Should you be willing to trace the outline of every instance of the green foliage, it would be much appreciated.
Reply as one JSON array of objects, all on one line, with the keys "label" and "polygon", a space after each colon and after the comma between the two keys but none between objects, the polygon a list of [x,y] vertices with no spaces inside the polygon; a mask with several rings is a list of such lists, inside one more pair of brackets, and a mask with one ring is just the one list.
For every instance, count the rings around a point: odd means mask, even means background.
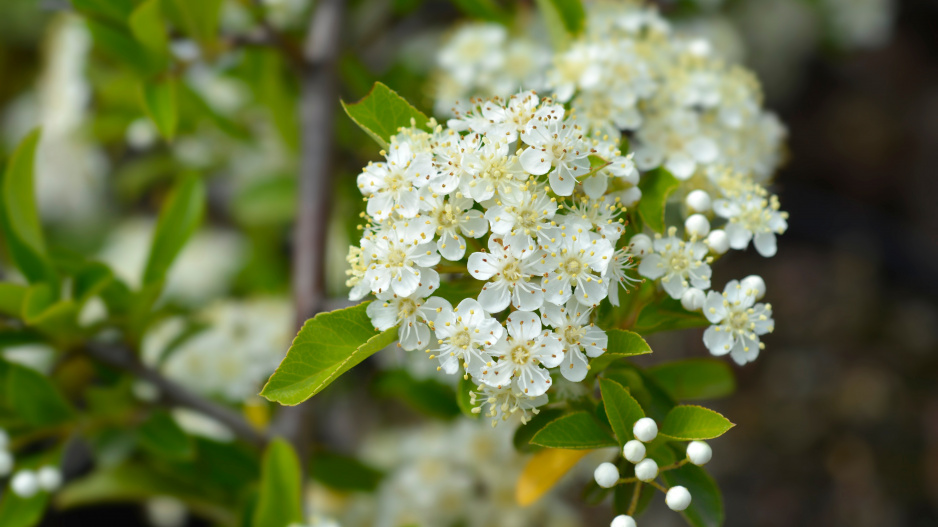
[{"label": "green foliage", "polygon": [[611,329],[606,331],[608,338],[608,342],[606,352],[602,355],[593,359],[590,364],[590,375],[595,375],[603,371],[610,365],[617,360],[629,357],[652,353],[650,346],[647,343],[639,334],[629,331],[617,329]]},{"label": "green foliage", "polygon": [[665,436],[680,440],[703,440],[718,437],[734,426],[730,421],[717,412],[699,406],[684,405],[674,407],[666,416],[660,427],[660,433]]},{"label": "green foliage", "polygon": [[563,416],[549,423],[533,436],[530,443],[549,448],[574,449],[593,449],[612,446],[616,446],[617,442],[609,432],[590,412],[581,411]]},{"label": "green foliage", "polygon": [[633,438],[632,428],[637,420],[645,417],[644,412],[639,404],[621,384],[609,379],[600,379],[600,388],[606,415],[613,430],[621,446]]},{"label": "green foliage", "polygon": [[510,17],[507,12],[493,0],[452,0],[453,4],[466,14],[474,18],[506,24],[510,21]]},{"label": "green foliage", "polygon": [[244,225],[251,226],[285,225],[294,219],[296,211],[296,179],[291,177],[277,177],[257,181],[245,186],[243,190],[236,196],[232,204],[232,211],[237,220]]},{"label": "green foliage", "polygon": [[12,317],[19,318],[22,316],[22,310],[24,301],[28,291],[27,287],[18,284],[6,283],[0,283],[0,314]]},{"label": "green foliage", "polygon": [[718,398],[728,396],[735,391],[736,383],[731,367],[723,360],[708,358],[698,358],[660,364],[647,369],[646,373],[658,383],[674,400],[701,400]]},{"label": "green foliage", "polygon": [[34,370],[15,364],[5,363],[5,375],[3,386],[5,399],[8,404],[19,417],[28,424],[35,426],[49,426],[59,424],[69,420],[75,415],[72,407],[47,377]]},{"label": "green foliage", "polygon": [[417,128],[425,128],[428,118],[398,94],[380,82],[376,82],[369,93],[362,99],[356,103],[346,104],[343,100],[342,105],[349,117],[385,149],[389,147],[390,138],[397,133],[401,127],[410,127],[413,122]]},{"label": "green foliage", "polygon": [[374,491],[377,487],[384,475],[382,472],[352,457],[322,450],[313,453],[309,465],[309,474],[311,478],[334,490],[342,492],[354,491],[369,492]]},{"label": "green foliage", "polygon": [[399,369],[384,373],[377,379],[374,385],[375,392],[381,396],[397,398],[412,409],[427,416],[442,419],[452,419],[460,414],[460,409],[456,399],[456,394],[450,386],[431,378],[418,380],[413,378],[406,370]]},{"label": "green foliage", "polygon": [[144,274],[144,284],[148,285],[162,282],[174,260],[189,238],[195,231],[202,219],[204,213],[206,192],[204,183],[198,176],[190,175],[182,178],[164,204],[159,217]]},{"label": "green foliage", "polygon": [[639,403],[647,415],[660,423],[675,405],[675,401],[652,378],[645,374],[642,370],[624,362],[621,362],[609,368],[604,374],[604,377],[614,380],[629,389],[630,393]]},{"label": "green foliage", "polygon": [[185,433],[168,413],[164,411],[156,411],[138,428],[138,440],[141,446],[155,455],[166,458],[184,460],[191,459],[195,453],[194,443]]},{"label": "green foliage", "polygon": [[134,10],[135,0],[71,0],[71,3],[75,10],[92,18],[98,18],[119,24],[126,22],[128,18]]},{"label": "green foliage", "polygon": [[515,448],[523,452],[532,452],[541,449],[540,446],[531,444],[531,440],[539,431],[552,422],[563,416],[566,412],[558,408],[547,408],[541,410],[525,425],[518,428],[513,437],[513,444]]},{"label": "green foliage", "polygon": [[573,38],[582,31],[585,23],[585,12],[581,0],[536,0],[539,12],[542,14],[554,47],[559,50],[565,49]]},{"label": "green foliage", "polygon": [[254,527],[283,526],[303,522],[302,490],[301,475],[299,459],[289,443],[281,439],[275,439],[268,446],[263,458],[261,481],[258,500],[253,517]]},{"label": "green foliage", "polygon": [[0,526],[7,527],[30,527],[38,524],[42,518],[49,501],[49,494],[44,492],[39,493],[30,498],[22,498],[12,492],[4,492],[0,501]]},{"label": "green foliage", "polygon": [[169,58],[169,41],[162,15],[161,0],[146,0],[137,7],[129,17],[129,26],[132,33],[138,42],[144,46],[149,53],[155,65],[161,67],[165,65]]},{"label": "green foliage", "polygon": [[127,67],[136,74],[142,76],[147,76],[155,74],[159,71],[159,63],[155,63],[147,49],[136,40],[128,28],[92,18],[87,18],[86,23],[97,48],[114,61]]},{"label": "green foliage", "polygon": [[457,403],[462,414],[467,417],[475,419],[479,418],[481,414],[472,412],[473,406],[471,402],[471,396],[470,392],[475,391],[477,387],[471,380],[467,379],[464,374],[464,376],[460,378],[457,388]]},{"label": "green foliage", "polygon": [[178,110],[176,80],[171,76],[157,81],[145,81],[140,83],[140,102],[145,113],[155,125],[157,129],[166,140],[170,141],[174,138],[178,123]]},{"label": "green foliage", "polygon": [[709,326],[709,322],[701,312],[689,312],[682,307],[679,300],[667,297],[656,301],[645,306],[641,311],[632,329],[645,335],[665,331],[670,331]]},{"label": "green foliage", "polygon": [[73,277],[73,297],[79,305],[83,304],[93,297],[103,292],[114,280],[114,276],[109,267],[102,263],[96,262],[89,262],[83,266]]},{"label": "green foliage", "polygon": [[666,227],[664,214],[667,201],[671,193],[679,186],[680,182],[664,168],[659,168],[643,175],[638,186],[642,192],[642,197],[637,206],[637,210],[644,224],[656,232],[663,233]]},{"label": "green foliage", "polygon": [[326,313],[321,313],[306,322],[299,332],[283,361],[264,387],[261,393],[266,399],[286,405],[296,405],[318,393],[341,375],[371,355],[395,341],[397,336],[397,328],[392,328],[380,333],[376,332],[366,312],[367,302],[353,307]]},{"label": "green foliage", "polygon": [[691,464],[687,464],[675,469],[662,473],[662,477],[669,486],[681,485],[688,489],[692,497],[691,505],[681,514],[692,527],[718,527],[722,525],[724,520],[724,512],[722,496],[718,487],[714,481],[703,468]]}]

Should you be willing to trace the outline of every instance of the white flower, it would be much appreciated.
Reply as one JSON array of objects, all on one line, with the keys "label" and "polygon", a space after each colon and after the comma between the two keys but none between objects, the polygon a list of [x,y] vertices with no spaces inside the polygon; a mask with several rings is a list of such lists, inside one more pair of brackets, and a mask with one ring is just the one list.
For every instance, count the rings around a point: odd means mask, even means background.
[{"label": "white flower", "polygon": [[563,360],[560,370],[562,375],[568,380],[576,382],[581,381],[585,378],[589,368],[587,357],[593,358],[602,355],[606,350],[608,339],[604,331],[590,322],[590,315],[591,309],[581,305],[575,298],[571,298],[564,307],[548,304],[541,309],[543,322],[553,328],[556,336],[563,346],[564,354]]},{"label": "white flower", "polygon": [[704,290],[709,289],[710,283],[711,269],[709,265],[709,259],[705,257],[709,249],[704,243],[695,241],[685,242],[675,236],[676,228],[670,227],[667,238],[657,235],[653,245],[654,253],[645,256],[639,266],[639,273],[647,278],[660,279],[665,290],[672,298],[679,299],[689,287],[693,287]]},{"label": "white flower", "polygon": [[736,199],[722,199],[714,202],[714,211],[720,216],[729,220],[724,228],[728,238],[730,247],[738,250],[746,248],[752,239],[757,250],[763,257],[770,257],[775,255],[777,250],[776,235],[784,233],[787,228],[787,213],[779,211],[780,204],[776,195],[766,199],[757,193],[750,195],[742,196]]},{"label": "white flower", "polygon": [[491,236],[488,243],[489,253],[479,252],[471,254],[468,261],[468,272],[478,280],[492,280],[483,287],[479,297],[479,302],[485,310],[491,313],[497,313],[508,307],[509,303],[517,309],[532,311],[541,307],[543,303],[543,294],[539,276],[543,274],[539,253],[533,245],[523,246],[519,244],[504,245],[501,239]]},{"label": "white flower", "polygon": [[504,328],[494,319],[486,314],[481,305],[475,299],[464,299],[453,309],[444,308],[437,315],[432,327],[438,340],[433,350],[434,354],[430,358],[438,358],[442,370],[449,374],[456,373],[461,363],[471,375],[476,376],[482,369],[486,361],[482,354],[504,336]]},{"label": "white flower", "polygon": [[496,387],[507,387],[511,383],[526,395],[534,397],[544,394],[550,386],[551,379],[547,369],[558,366],[563,359],[563,349],[561,343],[547,331],[542,331],[542,326],[536,314],[529,311],[514,311],[507,319],[507,333],[486,352],[497,358],[495,362],[487,362],[479,377],[485,384]]},{"label": "white flower", "polygon": [[552,105],[543,107],[537,111],[534,118],[526,126],[521,135],[522,141],[530,146],[521,153],[520,160],[525,170],[534,175],[542,175],[550,172],[548,179],[552,190],[559,196],[568,196],[572,194],[578,177],[590,172],[589,148],[582,140],[582,131],[574,121],[564,121],[564,110],[562,106]]},{"label": "white flower", "polygon": [[471,177],[469,172],[471,155],[482,146],[482,137],[478,134],[472,133],[465,135],[461,135],[452,129],[437,130],[431,141],[430,150],[433,155],[435,174],[429,182],[428,188],[437,194],[448,194],[457,190]]},{"label": "white flower", "polygon": [[532,245],[537,246],[550,245],[554,242],[560,231],[553,220],[558,208],[555,199],[549,197],[546,188],[534,188],[532,192],[524,191],[517,195],[503,196],[501,202],[489,208],[485,213],[485,217],[490,223],[492,233],[501,236],[504,242],[511,246],[517,245],[524,246]]},{"label": "white flower", "polygon": [[[544,255],[545,268],[550,269],[542,283],[546,293],[545,300],[558,305],[565,303],[573,293],[579,302],[585,306],[597,306],[607,295],[608,289],[607,284],[601,277],[612,260],[613,250],[609,241],[582,229],[578,224],[574,223],[567,226],[557,245]],[[575,286],[575,292],[570,290]]]},{"label": "white flower", "polygon": [[[609,240],[614,245],[625,231],[624,220],[618,217],[626,209],[620,204],[619,199],[607,196],[597,199],[581,198],[570,207],[570,212],[567,218],[582,224],[588,229],[598,233],[601,237]],[[586,181],[597,179],[606,179],[602,176],[597,175],[587,179]]]},{"label": "white flower", "polygon": [[643,280],[626,275],[626,271],[635,268],[637,264],[634,262],[631,246],[627,246],[617,250],[613,255],[612,259],[603,275],[603,280],[607,282],[608,286],[608,296],[610,303],[614,306],[619,306],[619,290],[620,286],[627,289],[630,284],[641,282]]},{"label": "white flower", "polygon": [[411,228],[403,225],[379,230],[366,236],[361,242],[362,248],[371,262],[363,277],[373,292],[378,293],[390,290],[401,296],[409,296],[415,292],[419,286],[423,269],[436,265],[440,259],[436,245],[431,242],[418,243],[418,237]]},{"label": "white flower", "polygon": [[488,224],[480,211],[472,209],[473,203],[472,199],[466,198],[458,193],[447,197],[424,190],[420,196],[421,215],[419,220],[424,222],[432,236],[437,236],[437,247],[441,255],[448,260],[453,261],[461,260],[465,254],[466,246],[465,236],[477,238],[484,236],[488,229]]},{"label": "white flower", "polygon": [[461,186],[463,193],[480,203],[493,198],[504,197],[510,195],[518,195],[522,190],[523,185],[529,176],[524,170],[517,156],[512,154],[507,142],[499,140],[497,141],[488,141],[479,149],[466,155],[464,160],[467,177],[463,178]]},{"label": "white flower", "polygon": [[412,295],[400,296],[388,291],[377,294],[378,299],[367,306],[366,311],[376,329],[383,331],[395,326],[399,327],[399,341],[402,348],[409,351],[427,348],[430,343],[430,331],[427,323],[435,320],[438,313],[451,307],[447,301],[438,297],[427,298],[439,285],[439,276],[434,270],[425,270],[422,274],[423,281]]},{"label": "white flower", "polygon": [[[529,419],[529,413],[535,415],[539,413],[538,407],[548,403],[548,396],[544,394],[534,397],[526,395],[513,384],[509,386],[494,387],[482,382],[475,391],[470,392],[470,403],[473,407],[473,413],[482,413],[491,418],[493,428],[499,420],[506,421],[513,415],[518,414],[522,424],[526,424]],[[484,410],[487,405],[488,410]]]},{"label": "white flower", "polygon": [[704,333],[703,339],[706,346],[712,354],[718,356],[730,353],[732,358],[740,365],[755,360],[764,344],[760,342],[759,336],[772,332],[775,328],[770,305],[761,303],[755,304],[755,290],[745,289],[738,281],[734,280],[727,284],[722,294],[711,291],[708,295],[703,310],[704,314],[712,324]]},{"label": "white flower", "polygon": [[514,143],[523,129],[534,117],[539,104],[538,96],[533,91],[524,91],[513,95],[508,98],[507,104],[503,105],[499,104],[495,101],[486,102],[481,108],[481,114],[485,123],[483,129],[487,136],[506,144]]},{"label": "white flower", "polygon": [[429,153],[413,153],[409,144],[393,144],[390,151],[386,156],[386,162],[370,163],[358,177],[358,186],[364,196],[368,196],[367,213],[378,221],[386,220],[393,211],[406,218],[411,218],[417,215],[419,208],[419,202],[417,189],[427,184],[435,175]]}]

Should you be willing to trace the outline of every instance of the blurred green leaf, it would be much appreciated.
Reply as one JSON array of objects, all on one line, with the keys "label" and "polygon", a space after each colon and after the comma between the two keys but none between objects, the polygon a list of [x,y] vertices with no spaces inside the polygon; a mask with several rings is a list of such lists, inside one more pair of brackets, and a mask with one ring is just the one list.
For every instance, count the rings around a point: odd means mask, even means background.
[{"label": "blurred green leaf", "polygon": [[632,429],[636,421],[644,417],[644,412],[639,404],[622,385],[610,379],[603,379],[599,380],[602,399],[609,422],[621,446],[633,438]]},{"label": "blurred green leaf", "polygon": [[182,177],[164,204],[156,227],[152,244],[143,279],[144,284],[155,284],[163,280],[177,255],[201,222],[205,207],[205,186],[203,181],[195,175]]},{"label": "blurred green leaf", "polygon": [[531,440],[539,431],[552,422],[558,419],[567,413],[563,410],[556,408],[548,408],[540,410],[526,425],[518,427],[513,437],[513,443],[516,449],[523,452],[531,452],[542,449],[542,447],[531,444]]},{"label": "blurred green leaf", "polygon": [[703,440],[718,437],[735,425],[722,415],[712,410],[698,406],[682,405],[673,408],[666,416],[660,427],[660,434],[677,440]]},{"label": "blurred green leaf", "polygon": [[510,16],[503,8],[492,0],[452,0],[452,3],[467,15],[474,18],[500,23],[506,26],[510,21]]},{"label": "blurred green leaf", "polygon": [[457,388],[457,403],[462,414],[469,418],[476,419],[480,418],[480,413],[473,413],[473,406],[471,400],[471,392],[476,390],[478,386],[464,375],[460,379]]},{"label": "blurred green leaf", "polygon": [[146,48],[135,39],[129,29],[93,19],[87,19],[86,23],[95,43],[96,47],[113,60],[126,66],[140,76],[149,76],[159,71],[159,64],[154,63]]},{"label": "blurred green leaf", "polygon": [[0,526],[7,527],[31,527],[38,524],[43,518],[49,499],[49,494],[44,492],[39,493],[30,498],[22,498],[11,491],[3,493],[0,503]]},{"label": "blurred green leaf", "polygon": [[669,486],[683,485],[690,492],[692,499],[690,506],[681,513],[687,523],[693,527],[720,527],[724,521],[724,512],[722,496],[717,485],[704,469],[692,464],[686,464],[676,469],[663,472],[662,477]]},{"label": "blurred green leaf", "polygon": [[563,416],[549,423],[532,437],[531,443],[548,448],[575,449],[593,449],[613,446],[617,446],[617,441],[603,426],[595,417],[588,412],[582,411]]},{"label": "blurred green leaf", "polygon": [[244,187],[237,195],[232,203],[232,212],[240,223],[251,226],[278,225],[288,224],[295,219],[297,198],[296,179],[292,177],[277,177],[257,181]]},{"label": "blurred green leaf", "polygon": [[155,125],[157,129],[166,140],[170,141],[174,138],[178,123],[178,107],[176,89],[176,80],[170,77],[156,81],[145,81],[140,83],[140,102],[145,113]]},{"label": "blurred green leaf", "polygon": [[676,400],[699,400],[719,398],[732,394],[735,390],[736,386],[735,378],[731,367],[723,360],[708,358],[697,358],[660,364],[647,369],[646,373],[650,376]]},{"label": "blurred green leaf", "polygon": [[355,491],[370,492],[375,490],[383,477],[382,472],[363,463],[355,458],[332,452],[324,451],[317,451],[312,454],[309,464],[309,474],[311,478],[334,490],[342,492]]},{"label": "blurred green leaf", "polygon": [[26,286],[10,283],[0,283],[0,314],[21,319],[23,310],[23,306],[28,290]]},{"label": "blurred green leaf", "polygon": [[166,0],[181,15],[186,32],[191,36],[204,44],[209,43],[215,39],[218,29],[218,24],[222,0]]},{"label": "blurred green leaf", "polygon": [[619,359],[651,353],[653,352],[647,343],[639,334],[629,331],[618,329],[611,329],[606,331],[608,339],[606,350],[602,355],[591,360],[590,365],[590,375],[595,375],[603,371],[611,364]]},{"label": "blurred green leaf", "polygon": [[264,455],[258,501],[253,518],[253,526],[258,527],[285,526],[294,523],[301,523],[303,519],[302,490],[300,463],[296,454],[288,442],[278,438],[270,442]]},{"label": "blurred green leaf", "polygon": [[36,426],[46,426],[58,424],[69,420],[75,415],[71,406],[48,378],[36,371],[16,364],[6,363],[5,396],[10,407],[28,424]]},{"label": "blurred green leaf", "polygon": [[399,369],[386,372],[375,381],[374,388],[377,395],[395,397],[412,409],[427,416],[442,419],[452,419],[460,414],[460,409],[456,399],[456,394],[450,386],[431,378],[418,380],[412,377],[407,371]]},{"label": "blurred green leaf", "polygon": [[316,315],[306,322],[299,332],[281,364],[265,385],[261,393],[266,399],[286,405],[296,405],[315,395],[338,377],[373,354],[394,342],[397,337],[397,328],[393,327],[381,333],[376,332],[366,312],[368,301],[357,306]]},{"label": "blurred green leaf", "polygon": [[185,460],[194,457],[195,451],[193,442],[166,411],[154,411],[151,415],[138,429],[138,440],[141,446],[152,453],[164,458]]},{"label": "blurred green leaf", "polygon": [[659,233],[664,233],[666,227],[664,215],[667,201],[671,193],[679,186],[680,182],[664,168],[658,168],[643,175],[638,186],[642,192],[642,197],[637,206],[638,213],[646,226]]},{"label": "blurred green leaf", "polygon": [[73,296],[78,304],[83,304],[93,297],[98,295],[107,288],[114,278],[113,273],[107,265],[99,262],[88,262],[74,275]]},{"label": "blurred green leaf", "polygon": [[71,0],[71,3],[75,10],[82,14],[94,17],[99,17],[120,24],[126,23],[135,6],[135,0]]},{"label": "blurred green leaf", "polygon": [[580,0],[536,0],[537,7],[542,15],[552,42],[556,50],[562,50],[568,47],[571,40],[582,31],[585,23],[585,11]]},{"label": "blurred green leaf", "polygon": [[144,0],[132,13],[129,18],[129,26],[134,36],[147,50],[153,58],[154,62],[161,66],[165,65],[169,57],[169,42],[165,25],[162,15],[161,0]]},{"label": "blurred green leaf", "polygon": [[703,314],[698,312],[689,312],[682,307],[679,300],[668,298],[664,298],[645,305],[641,311],[632,329],[644,335],[665,331],[703,327],[710,324]]},{"label": "blurred green leaf", "polygon": [[343,100],[342,105],[349,117],[384,148],[388,148],[390,138],[398,133],[398,129],[402,127],[410,127],[413,120],[417,128],[424,128],[428,121],[427,117],[395,92],[380,82],[376,82],[373,86],[371,92],[358,102],[347,105]]}]

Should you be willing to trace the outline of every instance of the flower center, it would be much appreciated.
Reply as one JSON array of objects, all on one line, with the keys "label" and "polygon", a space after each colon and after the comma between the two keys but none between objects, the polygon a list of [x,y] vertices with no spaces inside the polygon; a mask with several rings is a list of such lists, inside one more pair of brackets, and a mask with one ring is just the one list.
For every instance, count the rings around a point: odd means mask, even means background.
[{"label": "flower center", "polygon": [[739,311],[735,311],[731,313],[727,322],[730,327],[735,331],[744,330],[748,330],[749,324],[749,317],[747,312],[741,310]]},{"label": "flower center", "polygon": [[414,315],[418,307],[415,301],[411,299],[407,298],[402,298],[399,304],[399,315],[401,319],[409,318]]},{"label": "flower center", "polygon": [[448,204],[441,208],[437,214],[437,219],[439,227],[447,228],[455,226],[457,221],[455,212],[453,210],[452,205]]},{"label": "flower center", "polygon": [[533,359],[531,352],[526,343],[522,343],[515,346],[510,353],[512,362],[519,366],[525,365]]},{"label": "flower center", "polygon": [[387,257],[387,261],[390,266],[395,267],[403,267],[407,259],[407,255],[405,251],[399,248],[395,248],[390,250]]},{"label": "flower center", "polygon": [[575,277],[583,271],[584,266],[578,259],[574,258],[569,258],[562,266],[563,270],[571,277]]},{"label": "flower center", "polygon": [[390,175],[387,181],[388,189],[393,192],[404,189],[406,184],[400,172],[396,171]]},{"label": "flower center", "polygon": [[571,326],[567,326],[563,332],[563,338],[568,345],[575,345],[579,343],[582,335],[584,331],[582,327]]},{"label": "flower center", "polygon": [[520,211],[518,215],[519,223],[526,233],[528,233],[533,230],[536,230],[539,217],[537,212],[533,210],[528,209]]},{"label": "flower center", "polygon": [[505,279],[510,282],[516,282],[522,278],[520,267],[516,261],[512,261],[505,266],[502,271],[502,274]]},{"label": "flower center", "polygon": [[468,331],[463,330],[454,335],[451,340],[451,344],[461,349],[467,349],[471,343],[471,336]]},{"label": "flower center", "polygon": [[673,254],[670,259],[669,263],[672,270],[679,273],[684,271],[688,269],[690,265],[689,259],[687,257],[683,252],[679,252]]}]

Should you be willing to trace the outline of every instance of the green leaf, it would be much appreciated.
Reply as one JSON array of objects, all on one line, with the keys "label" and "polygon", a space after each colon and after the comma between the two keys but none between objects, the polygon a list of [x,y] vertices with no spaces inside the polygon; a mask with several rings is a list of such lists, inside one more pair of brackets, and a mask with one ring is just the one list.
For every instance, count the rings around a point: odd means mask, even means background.
[{"label": "green leaf", "polygon": [[27,287],[22,285],[9,283],[0,283],[0,314],[12,317],[18,318],[22,317],[23,305],[28,291]]},{"label": "green leaf", "polygon": [[621,384],[609,379],[600,379],[600,388],[605,411],[611,426],[621,446],[633,438],[632,429],[636,421],[644,417],[644,412],[639,404]]},{"label": "green leaf", "polygon": [[478,280],[472,279],[470,280],[449,280],[441,283],[434,295],[448,301],[454,306],[458,305],[461,301],[467,298],[477,298],[485,282]]},{"label": "green leaf", "polygon": [[460,378],[457,388],[457,403],[462,414],[470,418],[476,419],[480,417],[480,413],[472,413],[473,406],[471,402],[471,396],[470,392],[474,391],[478,388],[473,382],[464,375],[464,376]]},{"label": "green leaf", "polygon": [[661,364],[647,369],[646,373],[650,376],[676,400],[700,400],[724,397],[734,393],[736,386],[735,378],[732,369],[726,361],[709,358],[699,358]]},{"label": "green leaf", "polygon": [[585,11],[580,0],[536,0],[536,4],[544,19],[552,42],[557,50],[562,50],[569,46],[570,41],[583,30],[585,19]]},{"label": "green leaf", "polygon": [[93,19],[87,19],[86,23],[97,47],[112,59],[129,67],[139,75],[148,75],[155,74],[159,69],[159,64],[154,64],[147,49],[135,39],[128,29]]},{"label": "green leaf", "polygon": [[604,377],[614,380],[629,389],[630,393],[639,403],[647,415],[660,423],[675,405],[675,403],[666,392],[650,377],[641,370],[630,364],[623,362],[614,365],[604,372]]},{"label": "green leaf", "polygon": [[590,374],[595,375],[603,371],[611,364],[617,360],[624,358],[629,357],[652,353],[652,350],[645,340],[638,334],[630,331],[618,329],[611,329],[606,331],[608,339],[606,352],[592,360],[590,364]]},{"label": "green leaf", "polygon": [[99,262],[89,262],[74,275],[73,296],[78,304],[83,304],[93,297],[102,293],[111,283],[114,279],[113,273],[107,265]]},{"label": "green leaf", "polygon": [[99,17],[120,24],[125,23],[132,12],[134,8],[134,0],[71,0],[71,3],[75,10],[83,14],[95,17]]},{"label": "green leaf", "polygon": [[138,440],[141,446],[152,453],[165,458],[181,460],[191,459],[195,453],[194,443],[185,433],[168,413],[164,411],[155,411],[140,427],[138,431]]},{"label": "green leaf", "polygon": [[139,88],[140,102],[145,113],[152,121],[160,133],[166,140],[171,141],[175,135],[178,122],[178,106],[176,88],[176,79],[169,77],[158,81],[145,81],[141,83]]},{"label": "green leaf", "polygon": [[354,458],[333,452],[319,451],[312,454],[309,466],[309,474],[311,478],[334,490],[341,492],[355,491],[370,492],[376,489],[384,475],[381,471],[369,466]]},{"label": "green leaf", "polygon": [[154,284],[163,280],[174,260],[201,221],[205,207],[205,189],[204,182],[196,176],[190,175],[181,179],[164,205],[157,224],[150,253],[144,274],[144,284]]},{"label": "green leaf", "polygon": [[531,443],[548,448],[575,449],[593,449],[613,446],[617,446],[617,442],[596,418],[588,412],[582,411],[564,416],[551,422],[532,437]]},{"label": "green leaf", "polygon": [[55,303],[56,299],[54,289],[48,284],[43,283],[29,287],[24,297],[22,304],[21,318],[28,323],[36,319],[44,312]]},{"label": "green leaf", "polygon": [[218,22],[222,0],[169,0],[181,16],[187,33],[204,44],[208,43],[215,38],[218,30]]},{"label": "green leaf", "polygon": [[341,375],[373,354],[394,342],[397,337],[397,328],[393,327],[381,333],[376,332],[366,312],[367,302],[350,308],[319,314],[306,322],[297,335],[286,356],[262,390],[261,395],[270,400],[286,405],[296,405],[318,393]]},{"label": "green leaf", "polygon": [[627,514],[634,494],[636,485],[641,485],[640,493],[637,505],[631,516],[636,517],[642,513],[648,506],[656,493],[656,489],[649,485],[640,482],[632,483],[620,484],[614,487],[613,507],[616,514]]},{"label": "green leaf", "polygon": [[453,4],[467,15],[474,18],[506,24],[510,21],[510,16],[497,4],[492,0],[452,0]]},{"label": "green leaf", "polygon": [[735,425],[722,415],[712,410],[698,406],[685,405],[675,407],[668,413],[660,427],[660,433],[668,437],[679,440],[703,440],[718,437]]},{"label": "green leaf", "polygon": [[270,443],[264,455],[258,502],[253,517],[254,527],[285,526],[294,523],[301,523],[303,519],[302,490],[300,462],[295,452],[288,442],[278,438]]},{"label": "green leaf", "polygon": [[633,327],[634,330],[644,335],[666,331],[670,331],[708,326],[710,323],[701,312],[689,312],[682,307],[679,300],[667,298],[646,305],[641,311]]},{"label": "green leaf", "polygon": [[56,284],[58,280],[57,276],[48,258],[34,193],[34,163],[36,149],[40,139],[40,131],[36,130],[25,137],[13,153],[6,166],[0,186],[0,223],[12,260],[30,283],[45,282]]},{"label": "green leaf", "polygon": [[680,182],[666,170],[661,167],[645,174],[638,185],[642,193],[642,198],[637,207],[638,212],[645,225],[656,232],[663,233],[666,227],[664,216],[666,203],[671,193],[679,186]]},{"label": "green leaf", "polygon": [[724,520],[724,512],[722,496],[718,487],[712,478],[700,467],[690,464],[686,464],[676,469],[665,471],[660,475],[669,486],[681,485],[688,489],[692,497],[691,505],[681,513],[691,527],[718,527],[722,525]]},{"label": "green leaf", "polygon": [[49,499],[49,494],[44,492],[39,493],[30,498],[22,498],[10,491],[2,493],[2,501],[0,501],[0,526],[7,527],[31,527],[38,524],[43,518]]},{"label": "green leaf", "polygon": [[277,177],[279,178],[264,179],[248,185],[236,196],[232,203],[232,212],[240,223],[248,226],[281,225],[288,224],[295,219],[297,198],[296,179],[292,177]]},{"label": "green leaf", "polygon": [[513,444],[517,450],[524,452],[530,452],[540,450],[540,446],[531,444],[532,438],[547,425],[565,415],[566,411],[556,408],[548,408],[542,410],[537,414],[525,425],[518,427],[513,437]]},{"label": "green leaf", "polygon": [[147,50],[153,58],[154,62],[161,65],[165,64],[169,56],[169,42],[164,21],[162,15],[161,0],[146,0],[137,7],[129,17],[129,26],[134,36]]},{"label": "green leaf", "polygon": [[413,121],[417,128],[424,128],[428,122],[428,118],[398,94],[380,82],[376,82],[369,93],[357,103],[347,104],[343,101],[342,105],[349,117],[384,148],[388,148],[391,136],[396,135],[400,127],[410,127]]},{"label": "green leaf", "polygon": [[394,397],[400,400],[414,410],[427,416],[442,419],[450,419],[459,415],[460,409],[456,399],[456,394],[451,387],[431,378],[419,380],[413,378],[406,370],[393,370],[385,373],[378,378],[373,387],[379,396]]},{"label": "green leaf", "polygon": [[48,378],[36,371],[16,364],[6,363],[5,396],[10,407],[28,424],[36,426],[45,426],[58,424],[67,421],[73,417],[74,410]]}]

